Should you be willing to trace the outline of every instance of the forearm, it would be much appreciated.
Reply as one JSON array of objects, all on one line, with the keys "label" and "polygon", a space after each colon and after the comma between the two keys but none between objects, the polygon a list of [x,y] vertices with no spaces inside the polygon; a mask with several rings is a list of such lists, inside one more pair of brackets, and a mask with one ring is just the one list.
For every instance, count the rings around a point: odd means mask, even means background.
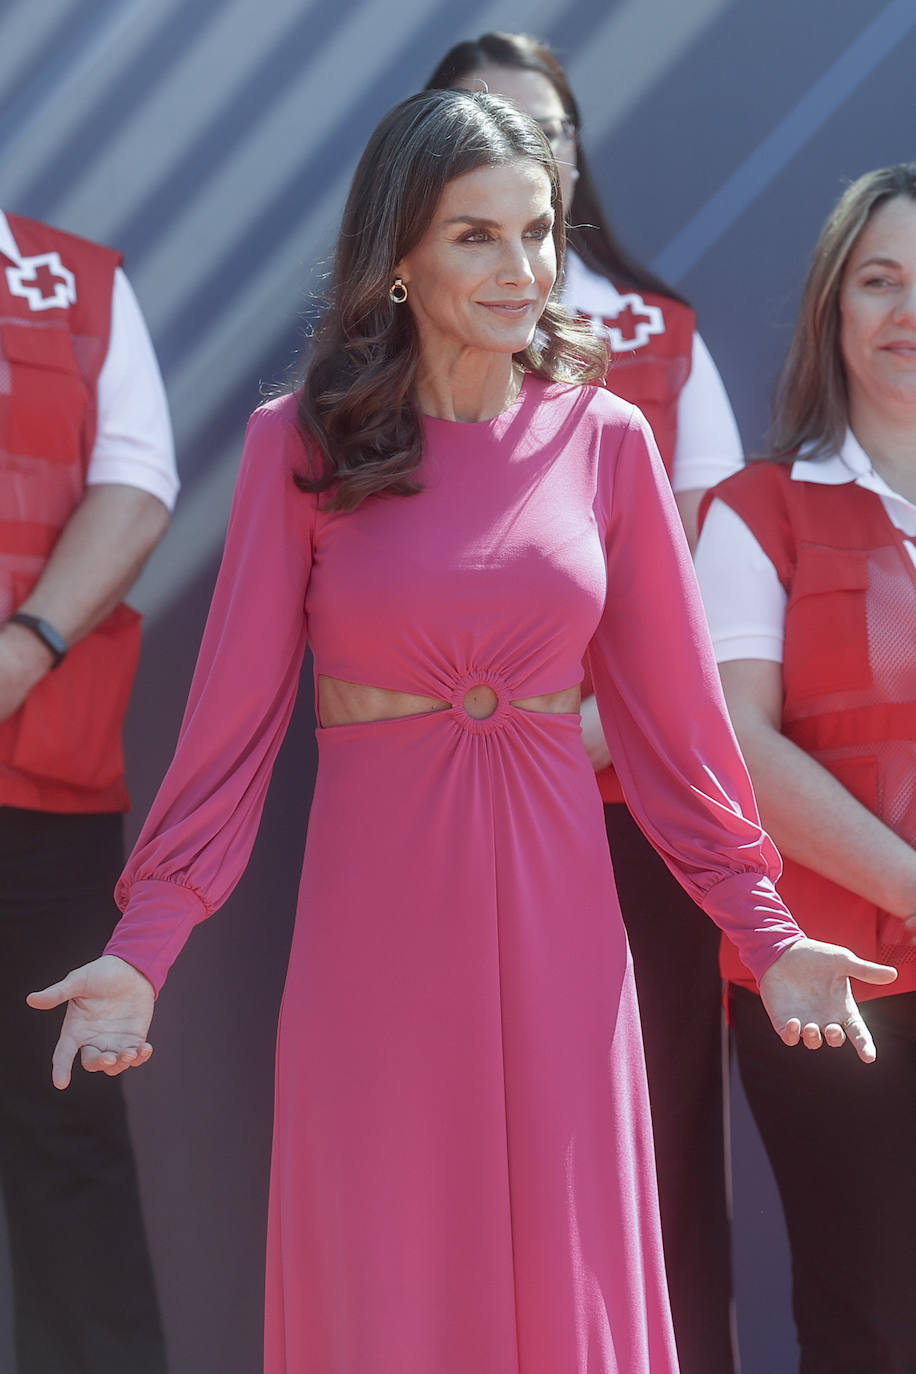
[{"label": "forearm", "polygon": [[[124,485],[107,484],[91,487],[64,529],[38,582],[18,610],[49,622],[70,645],[80,640],[105,618],[123,598],[168,525],[168,510],[157,498],[144,491]],[[54,660],[51,651],[29,627],[9,622],[0,627],[0,721],[9,716],[52,667]]]},{"label": "forearm", "polygon": [[783,854],[902,918],[916,913],[916,851],[855,798],[822,765],[768,724],[743,722],[738,711],[735,727],[753,783],[763,824]]},{"label": "forearm", "polygon": [[596,772],[600,772],[609,766],[611,761],[600,718],[596,698],[591,693],[583,699],[580,706],[580,715],[583,743],[591,765]]},{"label": "forearm", "polygon": [[106,484],[90,487],[62,532],[42,574],[26,601],[17,609],[48,620],[71,645],[85,636],[115,608],[135,581],[146,560],[167,529],[169,514],[160,500],[146,491],[125,485]]}]

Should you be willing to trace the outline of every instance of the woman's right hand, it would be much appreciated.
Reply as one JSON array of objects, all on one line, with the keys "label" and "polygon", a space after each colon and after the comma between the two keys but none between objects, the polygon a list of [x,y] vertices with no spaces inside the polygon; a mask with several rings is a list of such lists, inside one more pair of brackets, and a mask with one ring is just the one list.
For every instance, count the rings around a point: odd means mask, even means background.
[{"label": "woman's right hand", "polygon": [[152,1046],[146,1039],[153,1012],[156,994],[150,981],[131,965],[113,954],[104,956],[71,972],[62,981],[27,996],[27,1003],[35,1009],[51,1009],[68,1002],[66,1015],[52,1061],[52,1082],[61,1090],[70,1084],[73,1061],[79,1051],[83,1069],[113,1076],[146,1062],[152,1054]]}]

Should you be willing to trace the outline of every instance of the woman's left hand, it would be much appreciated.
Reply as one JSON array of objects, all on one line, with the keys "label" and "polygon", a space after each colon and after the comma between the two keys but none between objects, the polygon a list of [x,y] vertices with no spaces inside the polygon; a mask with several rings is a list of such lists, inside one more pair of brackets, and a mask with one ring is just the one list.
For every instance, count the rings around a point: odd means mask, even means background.
[{"label": "woman's left hand", "polygon": [[774,1028],[786,1045],[793,1046],[801,1041],[808,1049],[819,1049],[825,1041],[830,1047],[840,1047],[848,1037],[863,1062],[870,1063],[876,1059],[874,1042],[851,993],[850,978],[877,985],[891,984],[898,972],[892,967],[862,960],[843,947],[804,938],[787,949],[761,977],[759,983],[760,994]]}]

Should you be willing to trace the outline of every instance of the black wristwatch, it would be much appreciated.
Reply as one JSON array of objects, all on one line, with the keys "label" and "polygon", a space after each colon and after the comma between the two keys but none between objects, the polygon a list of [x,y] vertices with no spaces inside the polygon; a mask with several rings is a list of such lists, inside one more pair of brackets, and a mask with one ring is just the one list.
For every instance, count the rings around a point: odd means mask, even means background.
[{"label": "black wristwatch", "polygon": [[51,668],[58,667],[67,654],[69,646],[61,634],[47,620],[22,612],[18,612],[9,617],[9,623],[15,623],[23,625],[34,633],[52,653],[54,661]]}]

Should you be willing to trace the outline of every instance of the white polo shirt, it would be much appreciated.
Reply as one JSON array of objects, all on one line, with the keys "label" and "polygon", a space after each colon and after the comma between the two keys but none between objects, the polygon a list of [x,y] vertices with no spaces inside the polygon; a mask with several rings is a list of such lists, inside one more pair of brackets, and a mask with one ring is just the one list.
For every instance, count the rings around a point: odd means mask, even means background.
[{"label": "white polo shirt", "polygon": [[[695,553],[695,565],[718,662],[752,658],[782,663],[787,596],[773,564],[745,522],[724,502],[716,498],[711,504]],[[824,485],[840,485],[852,482],[880,496],[891,523],[905,536],[907,550],[916,565],[916,505],[891,489],[875,470],[850,429],[839,451],[823,458],[798,460],[792,464],[791,479]]]},{"label": "white polo shirt", "polygon": [[[677,408],[677,438],[672,463],[672,487],[675,492],[708,489],[740,469],[743,464],[743,448],[735,419],[724,385],[709,351],[699,333],[693,334],[690,375],[679,394]],[[617,318],[624,306],[623,298],[611,280],[589,269],[573,250],[567,250],[561,302],[571,314]],[[613,376],[608,384],[613,391]]]}]

